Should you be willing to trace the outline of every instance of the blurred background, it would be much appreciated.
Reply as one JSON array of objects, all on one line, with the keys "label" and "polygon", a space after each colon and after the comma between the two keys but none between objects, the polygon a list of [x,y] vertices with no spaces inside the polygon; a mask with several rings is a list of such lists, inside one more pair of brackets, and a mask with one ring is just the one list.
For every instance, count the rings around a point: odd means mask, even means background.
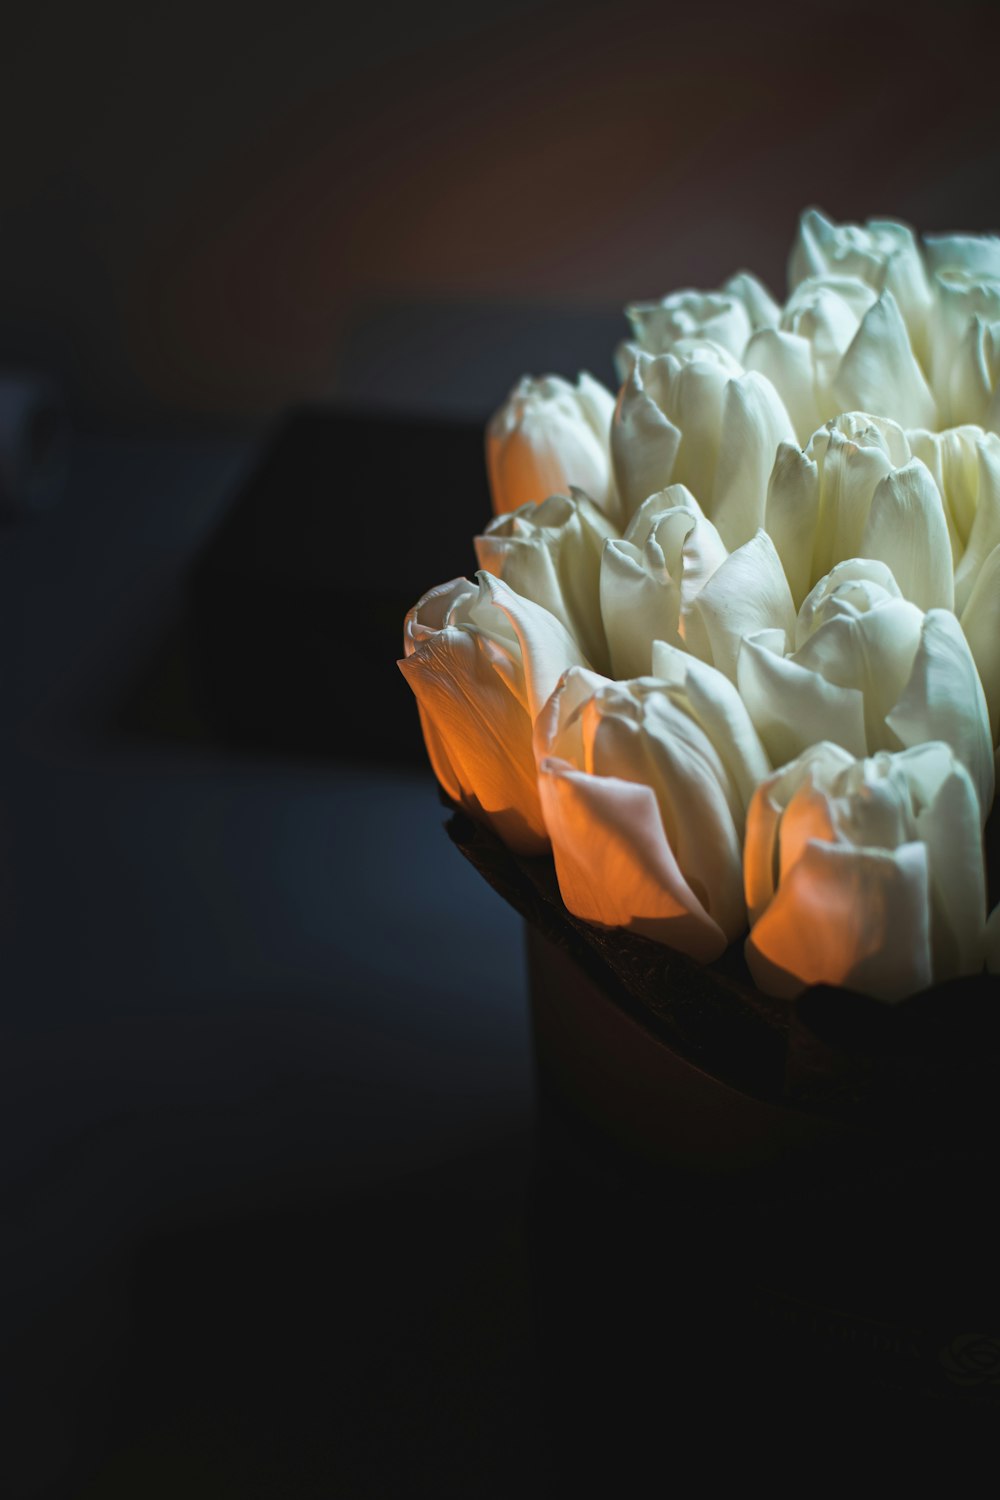
[{"label": "blurred background", "polygon": [[[0,62],[0,371],[43,379],[24,409],[11,397],[18,460],[0,464],[0,639],[1,1222],[7,1398],[0,1489],[8,1496],[558,1495],[574,1458],[586,1475],[610,1386],[630,1397],[628,1343],[593,1354],[588,1320],[603,1293],[603,1334],[649,1326],[642,1278],[603,1283],[589,1201],[567,1241],[583,1300],[563,1308],[590,1407],[564,1402],[556,1440],[547,1424],[567,1362],[539,1356],[540,1287],[563,1282],[539,1223],[532,1046],[520,920],[450,846],[408,693],[395,668],[403,612],[424,589],[473,565],[470,538],[488,514],[481,424],[522,371],[611,375],[624,302],[754,269],[779,295],[798,211],[814,203],[839,220],[896,215],[923,229],[1000,230],[996,6],[866,3],[532,3],[403,5],[39,2],[6,8]],[[656,1431],[667,1381],[674,1450],[695,1439],[698,1414],[728,1413],[760,1375],[745,1339],[741,1368],[716,1352],[739,1341],[691,1291],[680,1238],[640,1249],[668,1289],[647,1416]],[[45,472],[45,506],[14,470]],[[54,449],[60,395],[71,429]]]},{"label": "blurred background", "polygon": [[947,9],[919,0],[903,13],[885,0],[780,0],[763,10],[719,0],[695,4],[529,0],[387,8],[254,0],[76,6],[61,1],[12,8],[5,27],[2,111],[4,225],[0,251],[0,353],[57,371],[89,409],[255,416],[316,393],[360,404],[484,415],[523,368],[591,366],[606,379],[622,303],[691,284],[712,287],[741,266],[754,269],[780,297],[797,212],[814,203],[838,220],[897,215],[924,229],[994,230],[1000,158],[990,71],[999,34],[995,6],[959,0]]}]

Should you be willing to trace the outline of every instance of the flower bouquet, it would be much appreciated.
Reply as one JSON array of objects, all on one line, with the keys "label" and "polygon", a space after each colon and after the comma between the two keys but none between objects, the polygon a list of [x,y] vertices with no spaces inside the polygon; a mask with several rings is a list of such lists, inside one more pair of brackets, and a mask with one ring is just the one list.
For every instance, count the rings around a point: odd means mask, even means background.
[{"label": "flower bouquet", "polygon": [[428,755],[447,798],[462,814],[455,835],[510,900],[682,1058],[750,1097],[829,1115],[943,1120],[996,1077],[995,978],[1000,966],[1000,907],[988,908],[1000,704],[1000,238],[966,235],[917,236],[897,221],[842,227],[809,210],[797,229],[784,305],[745,271],[714,293],[686,290],[626,309],[632,335],[617,349],[618,398],[591,377],[522,379],[487,426],[486,455],[495,515],[474,542],[479,573],[432,588],[406,616],[402,670],[417,699]]}]

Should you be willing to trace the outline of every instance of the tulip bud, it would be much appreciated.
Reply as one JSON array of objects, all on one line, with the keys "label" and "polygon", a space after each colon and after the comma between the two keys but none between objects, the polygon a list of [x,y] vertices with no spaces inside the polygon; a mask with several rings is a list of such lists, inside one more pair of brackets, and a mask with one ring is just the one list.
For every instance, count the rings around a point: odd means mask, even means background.
[{"label": "tulip bud", "polygon": [[[621,926],[710,962],[746,927],[740,866],[746,783],[768,764],[733,688],[709,668],[691,663],[697,681],[690,691],[675,658],[673,683],[647,678],[615,684],[588,672],[568,671],[540,717],[536,731],[540,793],[563,900],[574,915],[603,926]],[[730,767],[743,751],[757,759],[738,778]]]},{"label": "tulip bud", "polygon": [[618,535],[613,526],[580,490],[570,496],[552,495],[539,505],[526,504],[518,510],[495,518],[474,542],[480,568],[505,581],[516,593],[550,610],[579,644],[582,656],[601,669],[607,664],[607,648],[600,610],[601,560],[606,537]]},{"label": "tulip bud", "polygon": [[944,743],[927,743],[900,753],[856,760],[836,745],[819,743],[763,782],[754,795],[748,818],[745,852],[746,898],[752,926],[745,953],[757,984],[770,993],[791,999],[814,983],[842,986],[892,1003],[937,982],[981,971],[984,955],[985,881],[978,798],[968,773]]},{"label": "tulip bud", "polygon": [[487,424],[486,457],[494,514],[514,512],[529,503],[539,503],[552,493],[568,493],[572,486],[581,490],[613,521],[619,513],[609,454],[609,437],[614,405],[614,396],[587,373],[580,373],[576,387],[560,377],[522,378]]},{"label": "tulip bud", "polygon": [[743,373],[739,365],[717,345],[705,344],[681,355],[676,351],[660,356],[638,355],[618,398],[612,430],[612,453],[624,514],[630,519],[649,496],[677,483],[686,485],[730,549],[748,539],[763,521],[768,479],[778,444],[795,436],[789,416],[770,382],[755,372]]},{"label": "tulip bud", "polygon": [[860,281],[879,294],[889,291],[901,312],[918,357],[924,359],[926,327],[932,299],[926,268],[914,232],[906,225],[892,220],[870,220],[866,226],[835,224],[814,208],[802,214],[789,265],[789,285],[795,289],[806,277],[833,276]]},{"label": "tulip bud", "polygon": [[923,608],[955,606],[953,566],[958,537],[953,538],[945,503],[930,469],[912,455],[906,435],[896,423],[861,412],[842,413],[813,435],[804,453],[784,444],[779,448],[768,484],[765,523],[781,557],[796,603],[838,563],[858,556],[886,561],[905,597]]},{"label": "tulip bud", "polygon": [[657,640],[679,645],[683,638],[683,620],[695,598],[728,554],[717,532],[684,485],[675,485],[645,501],[631,521],[623,539],[609,540],[604,549],[600,577],[601,612],[614,677],[622,679],[650,674],[653,645]]},{"label": "tulip bud", "polygon": [[459,578],[430,591],[409,611],[404,624],[404,659],[398,663],[416,697],[427,750],[437,779],[450,798],[490,825],[511,848],[528,855],[542,852],[549,846],[538,796],[532,737],[537,708],[564,669],[582,658],[561,624],[542,608],[519,598],[483,573],[477,585]]},{"label": "tulip bud", "polygon": [[[781,765],[822,739],[834,742],[856,757],[915,746],[930,740],[944,740],[968,771],[979,796],[983,823],[990,812],[994,791],[993,741],[987,704],[971,651],[956,617],[948,610],[934,608],[925,613],[902,597],[890,570],[881,562],[858,558],[840,564],[808,595],[796,619],[792,638],[785,627],[770,627],[745,635],[738,644],[736,680],[751,717],[772,760]],[[713,590],[724,588],[726,570],[735,568],[741,554],[735,552],[694,603],[701,611]]]}]

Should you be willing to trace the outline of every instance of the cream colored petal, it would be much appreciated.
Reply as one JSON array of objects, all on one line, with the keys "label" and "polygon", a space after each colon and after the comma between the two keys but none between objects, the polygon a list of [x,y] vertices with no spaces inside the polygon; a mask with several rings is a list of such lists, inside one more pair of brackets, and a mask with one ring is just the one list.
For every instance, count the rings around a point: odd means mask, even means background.
[{"label": "cream colored petal", "polygon": [[652,661],[653,674],[675,689],[681,695],[687,711],[715,746],[739,794],[743,809],[747,808],[757,786],[770,772],[771,764],[739,693],[727,677],[709,665],[662,640],[653,644]]},{"label": "cream colored petal", "polygon": [[417,698],[433,768],[448,794],[491,823],[505,843],[520,853],[538,853],[548,845],[537,792],[530,719],[494,668],[479,636],[450,626],[425,641],[398,665]]},{"label": "cream colored petal", "polygon": [[643,695],[641,724],[619,712],[601,713],[592,734],[590,768],[596,775],[650,786],[656,796],[666,840],[688,884],[730,941],[739,936],[746,926],[742,884],[742,805],[731,787],[722,755],[694,719],[668,694],[660,693],[651,681]]},{"label": "cream colored petal", "polygon": [[735,682],[740,644],[744,637],[764,629],[779,629],[791,635],[795,626],[795,609],[784,572],[773,543],[764,531],[760,531],[732,553],[708,581],[694,600],[684,626],[685,638],[691,651],[709,662]]},{"label": "cream colored petal", "polygon": [[600,608],[607,640],[612,676],[621,679],[648,675],[651,669],[651,650],[653,641],[659,638],[678,640],[678,625],[681,603],[680,589],[670,576],[662,551],[655,537],[651,536],[643,550],[625,541],[609,541],[603,557],[600,579]]},{"label": "cream colored petal", "polygon": [[581,375],[582,392],[558,376],[535,378],[524,376],[488,423],[485,442],[487,463],[494,513],[503,515],[529,503],[539,503],[552,493],[565,493],[573,485],[585,491],[599,507],[615,512],[618,504],[611,478],[608,429],[602,430],[593,378]]},{"label": "cream colored petal", "polygon": [[619,394],[612,425],[611,450],[616,483],[622,506],[622,516],[627,521],[649,496],[663,490],[671,481],[681,441],[680,431],[646,391],[643,382],[644,360],[638,358]]},{"label": "cream colored petal", "polygon": [[905,748],[932,740],[942,740],[949,745],[970,774],[979,796],[983,823],[992,807],[995,775],[992,738],[986,701],[970,648],[955,616],[946,610],[935,609],[926,614],[910,678],[904,693],[885,720]]},{"label": "cream colored petal", "polygon": [[961,624],[983,688],[988,708],[991,737],[995,745],[1000,737],[1000,545],[989,554],[979,572],[974,587],[961,617]]},{"label": "cream colored petal", "polygon": [[763,780],[756,790],[750,803],[747,818],[744,857],[745,897],[751,925],[755,923],[771,900],[777,887],[781,865],[779,831],[784,813],[803,787],[826,789],[835,778],[855,764],[854,757],[839,746],[828,742],[821,742],[810,746],[794,760]]},{"label": "cream colored petal", "polygon": [[723,285],[723,292],[740,300],[746,308],[753,330],[777,326],[781,313],[780,307],[763,284],[753,274],[743,271],[733,276]]},{"label": "cream colored petal", "polygon": [[800,335],[769,326],[756,333],[747,346],[743,360],[747,370],[758,372],[767,379],[777,392],[791,420],[799,442],[804,443],[829,415],[818,399],[813,350],[810,340]]},{"label": "cream colored petal", "polygon": [[993,434],[979,434],[974,449],[976,457],[975,508],[971,524],[966,529],[966,543],[955,573],[955,610],[961,615],[967,605],[982,566],[993,550],[1000,545],[1000,438]]},{"label": "cream colored petal", "polygon": [[833,390],[844,410],[856,409],[892,417],[905,427],[933,427],[937,425],[937,409],[929,387],[911,348],[905,325],[893,296],[887,290],[866,314],[856,336],[844,357]]},{"label": "cream colored petal", "polygon": [[784,765],[814,743],[829,741],[842,746],[854,756],[863,756],[867,751],[863,694],[858,689],[836,686],[819,674],[768,648],[760,635],[744,640],[738,662],[737,686],[767,753],[775,765]]},{"label": "cream colored petal", "polygon": [[860,555],[885,562],[890,567],[903,596],[925,611],[936,606],[952,610],[954,603],[954,581],[951,549],[942,498],[929,471],[923,463],[915,458],[902,468],[892,471],[876,486],[861,542]]},{"label": "cream colored petal", "polygon": [[784,569],[795,608],[799,608],[814,582],[814,553],[819,515],[819,477],[817,464],[794,444],[780,444],[769,481],[764,526],[774,543]]},{"label": "cream colored petal", "polygon": [[925,254],[929,266],[934,272],[956,268],[974,275],[1000,280],[1000,237],[991,235],[929,234],[923,237]]},{"label": "cream colored petal", "polygon": [[932,983],[927,855],[923,844],[910,843],[892,852],[851,849],[812,841],[807,845],[747,939],[746,956],[756,983],[768,993],[792,999],[809,985],[824,984],[846,987],[888,1002],[897,1002]]},{"label": "cream colored petal", "polygon": [[610,927],[622,927],[709,962],[721,955],[727,940],[685,880],[665,836],[654,794],[648,786],[586,774],[553,757],[540,763],[540,789],[547,827],[550,832],[561,894],[569,910],[581,919]]},{"label": "cream colored petal", "polygon": [[984,960],[986,905],[985,870],[980,833],[980,811],[975,787],[961,764],[953,764],[933,795],[916,815],[917,834],[927,847],[934,919],[932,937],[935,979],[980,973]]},{"label": "cream colored petal", "polygon": [[549,611],[518,594],[488,573],[480,572],[477,576],[485,594],[493,605],[509,620],[516,634],[522,655],[528,713],[532,724],[564,672],[571,666],[590,667],[577,643],[561,623]]},{"label": "cream colored petal", "polygon": [[[726,390],[719,443],[718,464],[714,478],[710,515],[726,547],[733,549],[750,540],[763,524],[769,479],[779,444],[796,440],[795,430],[776,390],[763,376],[751,372],[729,382]],[[700,499],[706,492],[691,482],[691,487]],[[679,463],[678,478],[686,478]],[[681,461],[685,455],[682,442]]]}]

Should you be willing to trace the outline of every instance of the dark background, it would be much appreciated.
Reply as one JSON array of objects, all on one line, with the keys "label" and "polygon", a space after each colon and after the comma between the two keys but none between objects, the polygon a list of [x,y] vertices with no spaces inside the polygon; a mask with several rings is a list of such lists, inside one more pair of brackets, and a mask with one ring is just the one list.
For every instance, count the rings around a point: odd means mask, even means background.
[{"label": "dark background", "polygon": [[[838,219],[899,215],[923,229],[1000,229],[995,7],[664,5],[360,6],[173,3],[7,8],[1,55],[0,363],[54,375],[76,418],[69,477],[59,505],[0,531],[0,915],[5,1399],[4,1494],[166,1497],[561,1494],[568,1432],[584,1457],[622,1368],[593,1359],[591,1405],[574,1423],[539,1347],[539,1281],[534,1081],[520,921],[451,848],[395,659],[402,612],[425,588],[472,564],[469,539],[485,517],[480,425],[522,370],[610,373],[624,301],[753,269],[779,294],[798,211],[813,202]],[[755,1376],[658,1244],[642,1245],[621,1307],[591,1261],[578,1305],[632,1331],[637,1366],[652,1303],[687,1306],[687,1330],[655,1345],[671,1400],[643,1410],[675,1454],[709,1460],[695,1409],[730,1418]],[[293,426],[260,481],[260,460],[291,407],[308,398],[324,411]],[[576,1222],[581,1253],[596,1232],[585,1211]]]},{"label": "dark background", "polygon": [[9,354],[51,362],[89,407],[231,414],[266,413],[306,393],[483,415],[522,367],[555,366],[570,373],[584,356],[609,375],[608,350],[623,301],[691,284],[712,286],[742,265],[756,270],[779,296],[797,212],[814,202],[839,219],[895,214],[925,229],[993,230],[1000,152],[995,124],[996,11],[990,4],[792,4],[670,3],[381,6],[179,0],[135,6],[100,0],[84,8],[60,2],[6,9],[0,123],[4,188],[0,267],[0,333]]}]

